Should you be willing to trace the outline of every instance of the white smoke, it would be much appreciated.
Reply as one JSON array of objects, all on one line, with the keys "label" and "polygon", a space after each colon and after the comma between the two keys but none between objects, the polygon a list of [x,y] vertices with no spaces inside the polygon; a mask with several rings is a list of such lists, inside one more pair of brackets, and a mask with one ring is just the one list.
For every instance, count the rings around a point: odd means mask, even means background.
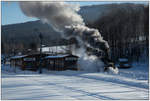
[{"label": "white smoke", "polygon": [[84,23],[82,17],[76,13],[80,10],[80,9],[79,5],[76,5],[68,4],[64,2],[46,2],[35,1],[31,2],[20,2],[20,6],[25,15],[32,17],[35,17],[40,19],[44,22],[48,23],[49,24],[55,29],[57,29],[57,31],[64,31],[66,25],[67,26],[80,25],[84,25]]},{"label": "white smoke", "polygon": [[[101,35],[97,29],[89,28],[87,27],[83,21],[82,17],[78,14],[79,9],[80,11],[80,6],[78,5],[68,4],[64,2],[42,2],[36,1],[38,2],[20,2],[20,7],[26,16],[35,17],[50,25],[57,31],[61,32],[61,36],[67,39],[72,38],[70,37],[75,37],[79,44],[80,48],[74,48],[75,52],[73,53],[75,53],[81,57],[79,60],[80,68],[85,70],[96,71],[99,69],[97,68],[103,67],[103,64],[98,58],[94,52],[93,53],[90,57],[86,53],[86,47],[89,47],[93,49],[94,50],[99,50],[99,48],[103,50],[104,51],[106,51],[109,47],[108,43],[104,40],[103,39]],[[87,68],[87,64],[88,62],[88,66]]]},{"label": "white smoke", "polygon": [[86,54],[85,54],[79,59],[78,64],[80,65],[78,65],[80,68],[80,70],[84,70],[92,72],[98,71],[96,72],[102,71],[104,71],[102,70],[104,69],[99,67],[104,67],[104,63],[97,58],[97,57],[93,55],[89,56]]}]

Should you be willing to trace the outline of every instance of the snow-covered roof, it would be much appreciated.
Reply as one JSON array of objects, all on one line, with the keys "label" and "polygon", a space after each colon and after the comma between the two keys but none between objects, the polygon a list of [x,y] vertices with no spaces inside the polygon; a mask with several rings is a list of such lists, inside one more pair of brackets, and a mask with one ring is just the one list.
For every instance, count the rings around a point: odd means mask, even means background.
[{"label": "snow-covered roof", "polygon": [[62,58],[70,55],[67,55],[69,54],[65,55],[59,55],[49,56],[44,57],[46,58]]},{"label": "snow-covered roof", "polygon": [[11,59],[15,59],[22,58],[28,55],[18,55],[20,56],[15,56],[11,57]]},{"label": "snow-covered roof", "polygon": [[[46,56],[45,59],[50,58],[63,58],[67,56],[71,56],[69,55],[71,54],[67,54],[63,55],[56,55]],[[74,56],[74,55],[70,55],[72,56]]]},{"label": "snow-covered roof", "polygon": [[126,58],[120,58],[119,61],[121,62],[125,62],[129,60]]},{"label": "snow-covered roof", "polygon": [[[50,47],[42,47],[42,52],[66,52],[66,48],[67,50],[68,46],[52,46]],[[40,51],[40,48],[38,48],[38,51]]]}]

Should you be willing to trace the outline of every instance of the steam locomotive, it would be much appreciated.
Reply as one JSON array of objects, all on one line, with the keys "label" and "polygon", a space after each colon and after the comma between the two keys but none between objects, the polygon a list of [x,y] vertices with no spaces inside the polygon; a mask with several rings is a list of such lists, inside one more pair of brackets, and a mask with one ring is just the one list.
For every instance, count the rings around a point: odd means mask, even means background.
[{"label": "steam locomotive", "polygon": [[88,55],[96,55],[99,59],[103,61],[104,65],[104,72],[110,71],[109,70],[109,68],[116,69],[118,68],[116,67],[115,66],[115,65],[110,58],[110,49],[109,48],[104,50],[100,50],[99,48],[95,49],[88,47],[87,46],[87,51]]}]

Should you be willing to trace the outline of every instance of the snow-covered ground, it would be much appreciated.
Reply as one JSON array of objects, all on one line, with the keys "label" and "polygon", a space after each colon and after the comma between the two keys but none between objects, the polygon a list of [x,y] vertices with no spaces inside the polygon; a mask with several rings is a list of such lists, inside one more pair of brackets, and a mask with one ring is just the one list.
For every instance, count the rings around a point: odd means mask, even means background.
[{"label": "snow-covered ground", "polygon": [[80,100],[84,99],[85,100],[95,100],[99,99],[104,100],[126,100],[126,99],[130,100],[134,99],[135,100],[148,100],[148,92],[149,88],[148,81],[148,64],[135,64],[134,63],[133,68],[127,69],[121,69],[119,70],[119,74],[97,73],[92,72],[76,71],[71,71],[69,70],[56,72],[58,71],[49,71],[49,72],[44,70],[44,74],[38,74],[38,72],[24,71],[20,71],[18,68],[14,73],[14,69],[10,68],[9,65],[5,66],[2,65],[2,99],[9,100],[28,100],[26,99],[35,100],[45,100],[43,99],[50,100],[58,100],[62,99],[64,100],[66,99],[71,100],[75,99]]}]

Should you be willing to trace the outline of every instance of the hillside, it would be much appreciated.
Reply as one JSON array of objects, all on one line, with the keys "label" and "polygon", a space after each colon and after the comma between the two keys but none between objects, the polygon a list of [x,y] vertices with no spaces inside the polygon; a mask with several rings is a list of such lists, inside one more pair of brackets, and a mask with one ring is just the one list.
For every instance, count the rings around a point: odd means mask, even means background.
[{"label": "hillside", "polygon": [[35,29],[39,29],[40,33],[41,31],[43,35],[45,40],[44,41],[45,44],[50,44],[49,40],[56,40],[54,39],[59,38],[59,34],[56,32],[50,27],[46,24],[45,24],[40,21],[33,21],[29,22],[17,24],[14,24],[10,25],[2,26],[2,41],[8,41],[6,42],[10,41],[15,40],[15,43],[17,43],[21,42],[26,43],[26,39],[28,39],[28,43],[33,42],[31,41],[36,42],[38,41],[38,37],[39,33],[36,32]]},{"label": "hillside", "polygon": [[[7,25],[3,25],[2,28],[2,42],[12,43],[12,40],[15,40],[15,43],[23,43],[28,44],[33,42],[37,42],[38,38],[38,34],[34,31],[35,28],[40,30],[42,33],[44,37],[44,44],[49,45],[51,45],[57,38],[60,39],[60,35],[55,31],[54,31],[52,27],[48,25],[43,23],[39,20],[38,21],[34,21],[22,23]],[[95,5],[91,6],[83,6],[79,12],[83,18],[86,24],[95,22],[105,11],[105,13],[113,6],[111,5]],[[26,42],[26,39],[28,39],[28,42]],[[91,18],[92,16],[92,20]]]}]

